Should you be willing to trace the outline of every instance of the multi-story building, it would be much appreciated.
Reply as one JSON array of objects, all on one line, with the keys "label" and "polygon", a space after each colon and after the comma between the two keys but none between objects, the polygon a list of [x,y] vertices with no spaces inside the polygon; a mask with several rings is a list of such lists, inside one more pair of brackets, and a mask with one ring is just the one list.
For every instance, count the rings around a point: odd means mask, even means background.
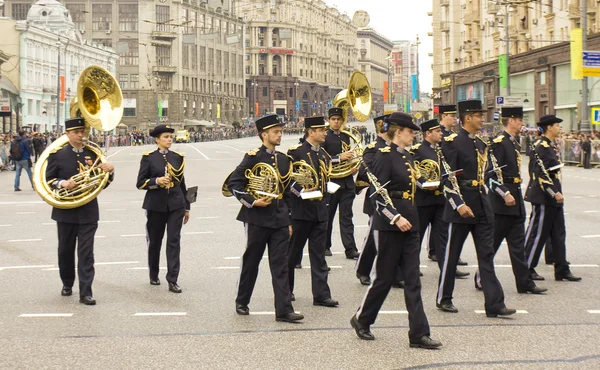
[{"label": "multi-story building", "polygon": [[419,86],[413,86],[418,75],[418,46],[413,42],[406,40],[393,41],[392,58],[391,57],[392,68],[392,81],[393,103],[397,104],[399,109],[406,112],[410,112],[410,102],[420,95],[416,90]]},{"label": "multi-story building", "polygon": [[376,114],[384,111],[383,103],[389,99],[389,95],[385,98],[384,84],[388,84],[392,66],[390,54],[394,45],[391,41],[371,28],[363,28],[358,30],[357,35],[357,45],[359,52],[358,66],[360,71],[365,74],[370,84],[372,90],[373,106],[372,110]]},{"label": "multi-story building", "polygon": [[[243,22],[230,12],[230,1],[172,0],[159,1],[111,0],[101,2],[89,0],[65,0],[64,3],[78,32],[91,42],[113,48],[120,56],[115,75],[123,89],[125,109],[123,121],[129,128],[147,130],[158,122],[184,126],[213,125],[217,122],[230,124],[247,115],[243,69]],[[21,20],[32,1],[14,0],[7,4],[6,14]],[[46,3],[57,3],[53,0],[40,0]]]},{"label": "multi-story building", "polygon": [[236,10],[246,23],[245,45],[246,49],[245,62],[245,71],[250,110],[249,114],[258,115],[271,112],[291,117],[321,115],[325,114],[329,105],[340,90],[346,88],[350,75],[356,68],[358,55],[356,46],[357,28],[346,15],[342,14],[336,9],[328,6],[321,0],[291,0],[287,1],[265,0],[241,0],[235,2]]}]

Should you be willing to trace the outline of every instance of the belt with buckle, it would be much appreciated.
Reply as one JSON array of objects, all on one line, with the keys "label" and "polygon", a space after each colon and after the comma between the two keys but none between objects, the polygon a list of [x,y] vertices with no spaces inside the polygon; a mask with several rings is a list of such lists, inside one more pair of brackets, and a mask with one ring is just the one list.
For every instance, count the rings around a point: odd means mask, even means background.
[{"label": "belt with buckle", "polygon": [[443,195],[443,192],[438,190],[436,190],[434,194],[437,196],[442,195]]},{"label": "belt with buckle", "polygon": [[391,198],[400,199],[410,200],[412,199],[412,195],[410,191],[391,191],[390,190],[389,195]]},{"label": "belt with buckle", "polygon": [[460,186],[469,187],[476,187],[484,185],[484,181],[482,179],[481,181],[477,180],[459,180],[459,184]]}]

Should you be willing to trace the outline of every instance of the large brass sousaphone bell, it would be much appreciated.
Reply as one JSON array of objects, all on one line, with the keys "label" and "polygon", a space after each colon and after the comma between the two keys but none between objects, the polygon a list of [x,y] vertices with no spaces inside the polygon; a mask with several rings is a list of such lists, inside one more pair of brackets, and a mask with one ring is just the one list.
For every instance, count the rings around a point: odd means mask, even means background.
[{"label": "large brass sousaphone bell", "polygon": [[[112,130],[119,124],[123,114],[123,96],[119,85],[115,78],[105,69],[99,66],[90,66],[83,71],[78,81],[77,96],[70,104],[70,113],[72,117],[84,117],[86,125],[86,138],[89,133],[90,127],[102,132]],[[63,148],[69,142],[66,134],[60,137],[48,146],[37,161],[34,170],[33,177],[35,189],[45,202],[56,208],[66,209],[77,208],[90,202],[102,191],[108,182],[109,174],[104,172],[97,167],[100,163],[107,162],[101,148],[94,143],[87,141],[84,145],[96,154],[97,160],[91,167],[70,178],[76,181],[77,186],[71,190],[61,189],[55,189],[49,185],[57,179],[46,179],[46,172],[49,155]]]}]

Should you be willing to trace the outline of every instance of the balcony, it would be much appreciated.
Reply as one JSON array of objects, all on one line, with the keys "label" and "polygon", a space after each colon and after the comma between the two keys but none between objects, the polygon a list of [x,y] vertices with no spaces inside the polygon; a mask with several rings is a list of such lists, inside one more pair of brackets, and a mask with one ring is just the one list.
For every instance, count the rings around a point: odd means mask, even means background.
[{"label": "balcony", "polygon": [[448,21],[441,21],[440,24],[440,28],[441,32],[449,32],[450,30],[450,26]]},{"label": "balcony", "polygon": [[177,67],[175,66],[154,66],[153,65],[152,70],[154,73],[176,73],[177,71]]},{"label": "balcony", "polygon": [[487,12],[489,14],[495,15],[496,14],[500,11],[500,6],[496,4],[494,4],[488,3]]},{"label": "balcony", "polygon": [[151,36],[153,38],[160,39],[164,39],[171,40],[176,38],[177,37],[177,33],[176,32],[164,31],[152,31]]}]

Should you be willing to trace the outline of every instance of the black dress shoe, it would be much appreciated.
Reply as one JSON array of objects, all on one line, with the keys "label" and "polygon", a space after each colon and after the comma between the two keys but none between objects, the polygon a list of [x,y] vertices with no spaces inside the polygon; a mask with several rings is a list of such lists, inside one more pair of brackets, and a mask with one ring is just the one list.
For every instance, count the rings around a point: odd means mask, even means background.
[{"label": "black dress shoe", "polygon": [[328,299],[320,301],[315,300],[313,301],[313,305],[317,306],[332,307],[337,307],[339,304],[339,302],[331,298],[328,298]]},{"label": "black dress shoe", "polygon": [[89,296],[84,296],[80,297],[80,303],[82,303],[86,305],[94,305],[96,304],[96,300],[93,297]]},{"label": "black dress shoe", "polygon": [[534,269],[530,269],[530,274],[533,280],[536,281],[544,281],[545,279],[544,277],[539,275]]},{"label": "black dress shoe", "polygon": [[468,263],[464,261],[460,258],[459,257],[457,264],[457,265],[462,266],[467,266],[468,264]]},{"label": "black dress shoe", "polygon": [[433,339],[428,336],[424,336],[419,339],[420,340],[414,341],[410,341],[410,347],[413,348],[436,349],[442,346],[441,342]]},{"label": "black dress shoe", "polygon": [[358,278],[361,284],[366,286],[371,285],[371,281],[369,276],[366,276],[358,275]]},{"label": "black dress shoe", "polygon": [[295,265],[295,268],[298,269],[302,269],[302,265],[303,264],[299,263]]},{"label": "black dress shoe", "polygon": [[17,188],[16,187],[15,192],[23,191],[19,188]]},{"label": "black dress shoe", "polygon": [[478,285],[477,280],[477,275],[475,275],[474,278],[474,283],[475,289],[479,291],[483,291],[483,288]]},{"label": "black dress shoe", "polygon": [[468,272],[461,271],[457,269],[456,268],[455,277],[459,279],[463,279],[469,276],[471,274]]},{"label": "black dress shoe", "polygon": [[516,309],[509,309],[505,307],[500,310],[501,311],[486,313],[486,316],[489,317],[505,316],[509,316],[515,314],[516,314]]},{"label": "black dress shoe", "polygon": [[291,301],[296,301],[295,296],[294,294],[291,294]]},{"label": "black dress shoe", "polygon": [[281,322],[297,323],[299,321],[305,318],[304,317],[304,316],[300,314],[294,313],[296,312],[292,312],[284,315],[285,316],[276,317],[276,321]]},{"label": "black dress shoe", "polygon": [[332,256],[332,253],[330,249],[326,249],[325,252],[325,256]]},{"label": "black dress shoe", "polygon": [[404,289],[404,281],[397,281],[399,282],[395,282],[392,286],[392,287],[400,289]]},{"label": "black dress shoe", "polygon": [[422,272],[420,271],[419,270],[419,275],[420,277],[424,276]]},{"label": "black dress shoe", "polygon": [[236,304],[236,313],[239,315],[249,315],[249,310],[248,306],[240,304]]},{"label": "black dress shoe", "polygon": [[361,324],[357,320],[356,316],[353,316],[350,321],[351,325],[354,329],[358,337],[363,340],[373,340],[375,339],[374,335],[370,332],[370,329],[367,325],[366,327]]},{"label": "black dress shoe", "polygon": [[61,291],[61,296],[71,296],[72,294],[72,287],[64,286],[63,287]]},{"label": "black dress shoe", "polygon": [[432,261],[437,262],[437,256],[435,255],[428,255],[428,258]]},{"label": "black dress shoe", "polygon": [[567,280],[573,282],[580,281],[583,279],[580,277],[575,276],[570,272],[565,274],[559,275],[555,275],[555,280],[558,281]]},{"label": "black dress shoe", "polygon": [[359,258],[360,254],[358,251],[354,250],[346,254],[346,258],[349,259],[357,260]]},{"label": "black dress shoe", "polygon": [[535,286],[532,288],[522,289],[518,289],[518,293],[524,294],[528,293],[535,294],[542,294],[546,292],[547,290],[546,288],[542,288]]},{"label": "black dress shoe", "polygon": [[436,304],[437,308],[443,311],[448,312],[454,313],[458,313],[458,309],[451,303],[443,303],[441,304]]},{"label": "black dress shoe", "polygon": [[328,265],[327,270],[329,273],[331,270],[331,269]]},{"label": "black dress shoe", "polygon": [[150,284],[156,286],[160,285],[161,284],[159,278],[150,278]]},{"label": "black dress shoe", "polygon": [[174,293],[181,293],[182,291],[181,287],[176,283],[173,282],[169,282],[169,291],[173,292]]}]

